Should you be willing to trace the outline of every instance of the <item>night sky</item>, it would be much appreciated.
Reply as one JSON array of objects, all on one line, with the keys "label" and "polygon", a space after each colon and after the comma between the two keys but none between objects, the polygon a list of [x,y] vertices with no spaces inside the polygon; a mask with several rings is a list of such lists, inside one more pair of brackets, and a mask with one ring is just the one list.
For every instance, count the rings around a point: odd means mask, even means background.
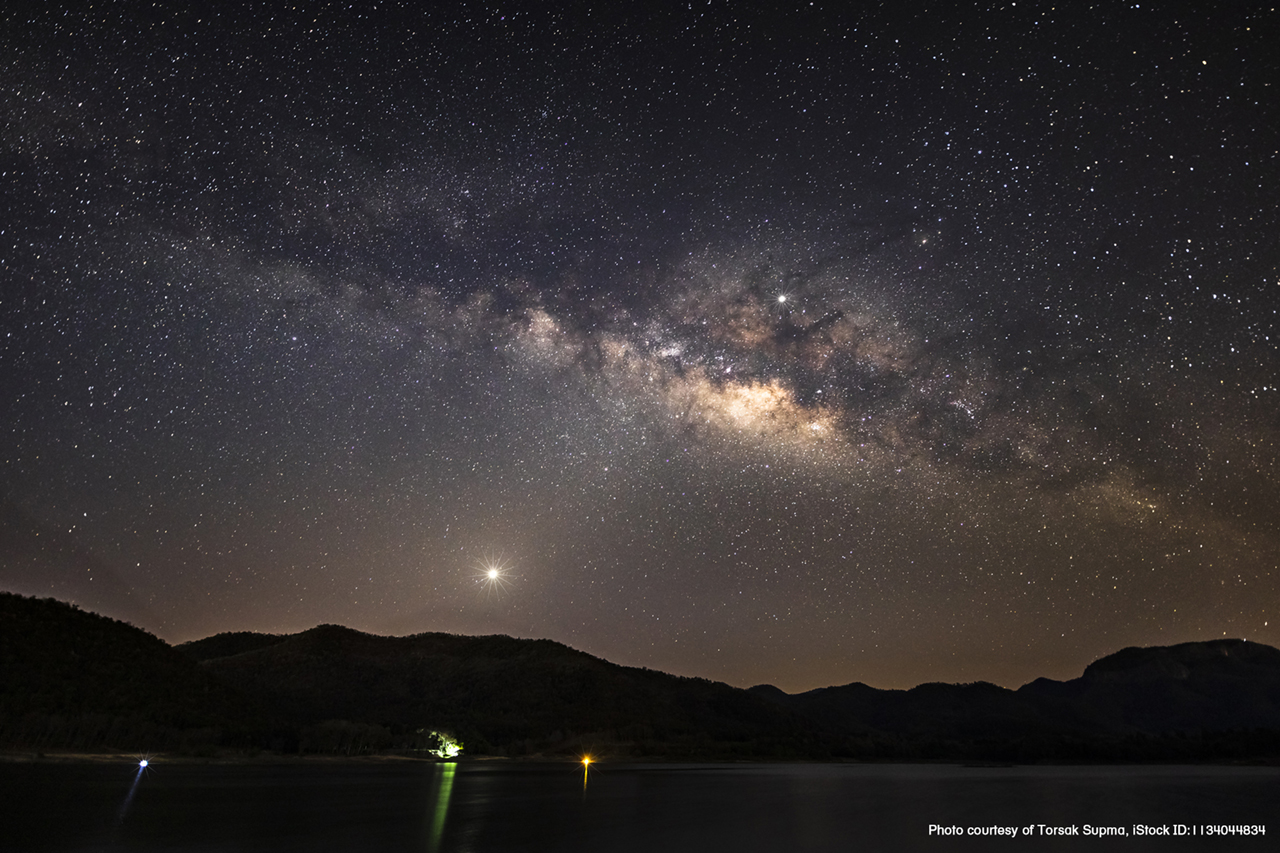
[{"label": "night sky", "polygon": [[1280,14],[1266,3],[866,4],[703,3],[648,7],[505,4],[222,4],[200,10],[128,2],[4,9],[0,26],[0,588],[72,601],[179,642],[233,629],[291,633],[328,621],[383,635],[438,631],[551,638],[619,663],[793,691],[860,680],[876,686],[1075,677],[1091,660],[1121,648],[1232,636],[1280,645],[1280,327]]}]

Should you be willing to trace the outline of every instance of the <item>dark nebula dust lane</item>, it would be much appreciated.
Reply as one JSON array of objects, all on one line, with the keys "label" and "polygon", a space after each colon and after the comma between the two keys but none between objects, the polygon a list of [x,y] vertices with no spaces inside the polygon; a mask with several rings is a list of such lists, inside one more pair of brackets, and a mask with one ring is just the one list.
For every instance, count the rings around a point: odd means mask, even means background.
[{"label": "dark nebula dust lane", "polygon": [[684,6],[655,13],[599,7],[258,5],[183,8],[127,3],[0,12],[0,586],[25,594],[59,596],[181,642],[225,630],[298,631],[326,621],[377,633],[454,632],[552,638],[621,663],[793,691],[854,681],[899,688],[930,680],[1020,683],[1040,675],[1067,678],[1116,648],[1233,636],[1280,645],[1277,438],[1280,422],[1277,12],[1261,6],[1003,4],[984,9]]}]

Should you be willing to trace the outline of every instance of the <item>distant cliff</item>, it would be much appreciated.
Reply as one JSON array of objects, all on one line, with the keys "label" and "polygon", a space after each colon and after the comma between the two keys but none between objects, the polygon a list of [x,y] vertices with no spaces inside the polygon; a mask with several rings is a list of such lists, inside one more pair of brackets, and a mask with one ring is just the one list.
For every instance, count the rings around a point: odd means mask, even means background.
[{"label": "distant cliff", "polygon": [[711,681],[616,665],[552,641],[428,634],[385,638],[327,624],[291,636],[230,632],[173,648],[142,630],[54,601],[0,594],[0,744],[11,748],[232,749],[350,753],[397,750],[417,755],[435,731],[447,731],[462,740],[466,754],[567,755],[588,751],[623,756],[766,759],[1137,760],[1277,760],[1280,756],[1280,650],[1233,639],[1122,651],[1091,664],[1078,679],[1061,682],[1041,678],[1014,691],[990,684],[924,684],[910,690],[881,690],[857,683],[789,695],[767,684],[746,690]]},{"label": "distant cliff", "polygon": [[893,739],[896,746],[927,758],[931,752],[977,754],[1010,759],[1052,758],[1192,758],[1211,753],[1223,758],[1276,753],[1280,746],[1280,650],[1240,640],[1215,640],[1164,647],[1126,649],[1090,664],[1080,678],[1062,682],[1040,678],[1014,691],[990,684],[926,684],[907,690],[880,690],[858,683],[789,695],[769,686],[750,688],[752,693],[795,711],[831,732],[870,732]]}]

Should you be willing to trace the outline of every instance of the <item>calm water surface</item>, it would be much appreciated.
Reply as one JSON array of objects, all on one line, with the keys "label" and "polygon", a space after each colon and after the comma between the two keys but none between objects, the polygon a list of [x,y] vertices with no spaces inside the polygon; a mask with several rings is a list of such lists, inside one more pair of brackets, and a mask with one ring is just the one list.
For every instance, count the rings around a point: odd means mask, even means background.
[{"label": "calm water surface", "polygon": [[[733,851],[1198,850],[1274,850],[1280,840],[1280,768],[1164,767],[1034,767],[978,768],[943,765],[728,765],[594,764],[585,783],[580,765],[465,762],[456,764],[155,765],[140,774],[136,765],[0,764],[0,850],[329,851]],[[960,827],[1123,826],[1130,832],[1135,824],[1244,824],[1266,826],[1267,836],[1215,838],[1093,837],[958,837],[929,835],[929,824]]]}]

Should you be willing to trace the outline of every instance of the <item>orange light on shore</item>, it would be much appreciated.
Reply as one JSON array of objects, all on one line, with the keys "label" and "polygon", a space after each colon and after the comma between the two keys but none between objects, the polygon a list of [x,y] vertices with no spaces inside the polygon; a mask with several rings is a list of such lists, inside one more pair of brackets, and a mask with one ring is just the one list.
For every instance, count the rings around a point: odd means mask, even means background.
[{"label": "orange light on shore", "polygon": [[592,761],[591,756],[584,756],[582,759],[582,763],[584,766],[589,766]]}]

